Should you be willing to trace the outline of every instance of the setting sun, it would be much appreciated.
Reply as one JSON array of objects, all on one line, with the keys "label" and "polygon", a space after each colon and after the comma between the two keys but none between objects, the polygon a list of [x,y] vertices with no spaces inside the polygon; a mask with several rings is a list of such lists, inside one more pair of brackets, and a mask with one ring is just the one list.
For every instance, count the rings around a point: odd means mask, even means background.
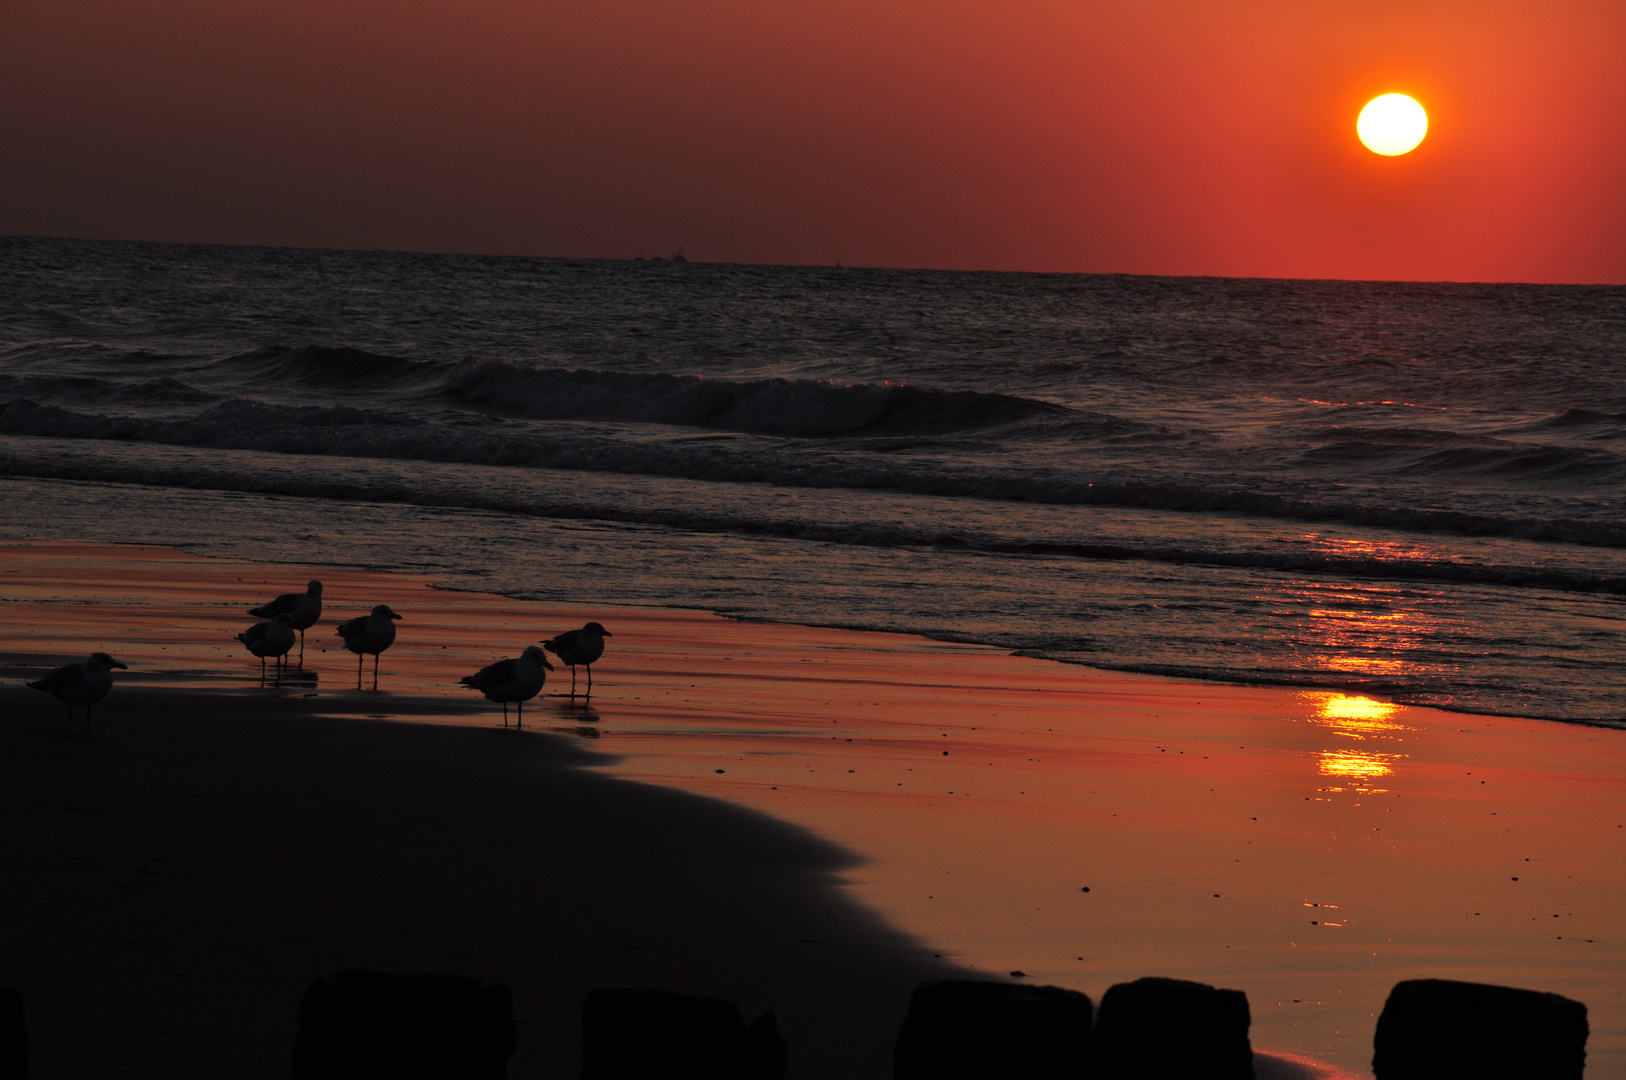
[{"label": "setting sun", "polygon": [[1414,99],[1404,94],[1390,93],[1375,98],[1364,107],[1357,120],[1357,132],[1362,143],[1375,153],[1386,156],[1396,156],[1408,153],[1421,143],[1428,129],[1428,118],[1422,106]]}]

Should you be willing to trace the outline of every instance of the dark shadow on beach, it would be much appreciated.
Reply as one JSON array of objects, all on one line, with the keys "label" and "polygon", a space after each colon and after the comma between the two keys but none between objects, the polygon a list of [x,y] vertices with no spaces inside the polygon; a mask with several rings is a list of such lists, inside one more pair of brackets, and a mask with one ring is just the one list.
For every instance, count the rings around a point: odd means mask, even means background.
[{"label": "dark shadow on beach", "polygon": [[[67,733],[59,711],[22,686],[0,686],[1,919],[7,929],[0,981],[23,991],[37,1076],[286,1077],[300,997],[311,977],[349,968],[491,976],[513,987],[519,1046],[509,1076],[575,1078],[580,1067],[580,1004],[594,986],[659,987],[731,998],[750,1016],[772,1008],[789,1043],[791,1077],[888,1077],[893,1041],[915,983],[954,972],[841,893],[836,878],[852,857],[804,831],[717,801],[607,777],[586,766],[605,760],[574,736],[323,715],[336,701],[122,687],[90,735]],[[431,705],[392,697],[336,706],[400,717]]]}]

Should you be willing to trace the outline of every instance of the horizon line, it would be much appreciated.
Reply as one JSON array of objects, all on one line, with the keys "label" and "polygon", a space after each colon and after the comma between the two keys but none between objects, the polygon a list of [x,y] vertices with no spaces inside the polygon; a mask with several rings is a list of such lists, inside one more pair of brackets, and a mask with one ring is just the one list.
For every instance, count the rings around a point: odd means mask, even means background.
[{"label": "horizon line", "polygon": [[474,259],[524,260],[563,262],[636,262],[719,267],[907,273],[1057,277],[1098,277],[1191,280],[1324,283],[1386,285],[1514,286],[1553,288],[1626,289],[1626,282],[1439,279],[1435,278],[1358,278],[1273,276],[1258,274],[1236,275],[1192,273],[1157,273],[1133,271],[1059,270],[888,266],[884,265],[833,263],[755,262],[732,260],[712,260],[684,255],[684,245],[678,245],[673,256],[551,255],[528,253],[376,247],[311,246],[291,244],[54,235],[41,233],[0,233],[0,242],[19,240],[63,241],[72,243],[141,245],[163,247],[218,248],[340,254],[389,254]]}]

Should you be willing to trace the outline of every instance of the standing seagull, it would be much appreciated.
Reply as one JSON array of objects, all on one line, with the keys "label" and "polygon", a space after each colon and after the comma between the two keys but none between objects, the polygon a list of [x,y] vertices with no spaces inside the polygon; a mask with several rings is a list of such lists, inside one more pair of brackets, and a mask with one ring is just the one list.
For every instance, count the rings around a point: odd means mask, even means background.
[{"label": "standing seagull", "polygon": [[262,660],[262,682],[265,674],[265,658],[270,657],[276,661],[279,669],[286,664],[286,655],[291,650],[295,640],[295,616],[285,610],[268,621],[255,624],[235,637],[252,653]]},{"label": "standing seagull", "polygon": [[588,686],[586,696],[590,698],[592,686],[591,665],[602,656],[604,649],[604,638],[614,636],[599,623],[593,620],[580,629],[567,631],[543,643],[545,648],[561,657],[561,661],[570,666],[572,671],[572,682],[571,697],[575,697],[576,674],[574,669],[578,664],[586,666],[588,675]]},{"label": "standing seagull", "polygon": [[502,703],[505,730],[507,726],[507,702],[515,702],[518,712],[518,726],[523,727],[523,701],[533,698],[541,691],[546,679],[546,672],[554,669],[542,649],[534,645],[527,647],[518,659],[504,659],[489,665],[473,675],[463,677],[459,682],[482,692],[487,699]]},{"label": "standing seagull", "polygon": [[374,607],[369,615],[355,618],[338,624],[337,629],[339,636],[344,639],[344,647],[358,655],[358,690],[361,686],[363,655],[370,653],[375,656],[374,690],[377,690],[379,654],[391,646],[396,636],[396,630],[392,620],[400,620],[402,616],[392,611],[387,604],[379,604]]},{"label": "standing seagull", "polygon": [[85,708],[86,732],[90,730],[90,706],[104,697],[112,687],[112,668],[127,669],[127,665],[116,660],[104,652],[95,652],[82,662],[66,664],[55,669],[44,677],[26,685],[48,693],[69,706],[69,730],[72,730],[73,706],[82,704]]},{"label": "standing seagull", "polygon": [[283,594],[268,603],[248,610],[248,614],[270,621],[280,614],[287,613],[292,616],[291,627],[299,632],[300,652],[300,666],[302,667],[304,643],[304,631],[315,624],[319,620],[322,610],[322,583],[316,579],[308,583],[307,592]]}]

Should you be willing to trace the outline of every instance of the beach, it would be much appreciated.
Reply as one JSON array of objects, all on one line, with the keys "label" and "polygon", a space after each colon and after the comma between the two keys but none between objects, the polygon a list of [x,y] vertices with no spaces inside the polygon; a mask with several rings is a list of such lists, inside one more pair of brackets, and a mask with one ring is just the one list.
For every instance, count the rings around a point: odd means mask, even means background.
[{"label": "beach", "polygon": [[[1565,993],[1590,1007],[1589,1076],[1619,1075],[1626,1060],[1626,1006],[1615,983],[1626,945],[1611,935],[1626,887],[1626,746],[1617,730],[1433,711],[1335,691],[1229,686],[1096,670],[915,637],[739,621],[674,608],[569,605],[434,588],[428,576],[199,558],[163,548],[12,540],[0,545],[0,696],[6,800],[4,915],[13,932],[0,979],[25,993],[37,1075],[284,1075],[301,991],[311,977],[351,967],[489,975],[514,986],[520,1049],[509,1075],[575,1076],[580,999],[593,986],[657,986],[731,998],[750,1016],[774,1009],[797,1077],[889,1076],[891,1041],[917,981],[959,974],[1071,986],[1098,998],[1110,984],[1152,974],[1192,978],[1248,992],[1255,1049],[1318,1065],[1321,1075],[1366,1075],[1373,1023],[1389,986],[1405,977],[1465,978]],[[520,735],[456,678],[592,617],[613,632],[589,707],[568,701],[569,670],[555,670]],[[326,583],[327,613],[308,636],[305,672],[262,687],[259,666],[230,636],[253,622],[243,611],[314,576]],[[67,734],[65,708],[21,684],[50,666],[102,647],[130,666],[83,733]],[[398,641],[382,658],[379,694],[361,690],[330,626],[379,602],[403,614]]]},{"label": "beach", "polygon": [[[35,1076],[286,1076],[300,996],[312,977],[348,968],[465,973],[500,978],[514,989],[520,1049],[509,1075],[574,1076],[579,1068],[579,1003],[593,986],[648,985],[728,996],[753,1016],[772,1008],[795,1045],[799,1076],[878,1075],[914,983],[950,969],[836,890],[835,876],[851,857],[802,830],[712,800],[602,775],[575,739],[496,728],[497,709],[462,695],[315,693],[292,678],[281,692],[258,690],[258,663],[231,641],[230,687],[190,673],[141,685],[161,654],[194,664],[213,624],[252,623],[209,592],[250,568],[139,550],[90,549],[44,560],[72,575],[108,576],[69,595],[31,563],[19,583],[18,548],[7,545],[5,704],[5,952],[0,981],[25,991]],[[95,637],[129,657],[135,677],[92,711],[92,732],[67,734],[65,710],[10,676],[19,629]],[[410,630],[385,658],[383,686],[392,686],[391,663],[414,662],[426,681],[440,643],[413,643]],[[440,593],[457,613],[494,599]],[[327,574],[332,593],[373,576]],[[393,583],[401,596],[434,597],[417,581]],[[397,598],[408,619],[425,615],[424,605]],[[560,718],[552,707],[535,710],[551,729]],[[54,598],[19,601],[19,586]],[[841,1038],[811,1037],[835,1026]]]},{"label": "beach", "polygon": [[[1568,1054],[1484,1002],[1545,1001],[1573,1046],[1588,1008],[1587,1078],[1626,1078],[1626,276],[1626,5],[1246,4],[395,5],[87,4],[11,5],[0,24],[0,625],[0,1037],[23,996],[35,1079],[302,1074],[324,995],[412,984],[514,1005],[513,1077],[597,1080],[598,1002],[681,996],[737,1004],[759,1064],[788,1039],[789,1080],[904,1080],[930,1000],[1048,1001],[1076,1032],[1092,999],[1092,1071],[1113,1072],[1120,1017],[1178,1016],[1181,1029],[1129,1041],[1178,1053],[1205,1041],[1174,997],[1220,1002],[1239,1075],[1244,994],[1255,1080],[1361,1080],[1401,1055],[1428,1073],[1551,1069]],[[1457,994],[1480,1028],[1407,1048],[1406,1001]]]}]

